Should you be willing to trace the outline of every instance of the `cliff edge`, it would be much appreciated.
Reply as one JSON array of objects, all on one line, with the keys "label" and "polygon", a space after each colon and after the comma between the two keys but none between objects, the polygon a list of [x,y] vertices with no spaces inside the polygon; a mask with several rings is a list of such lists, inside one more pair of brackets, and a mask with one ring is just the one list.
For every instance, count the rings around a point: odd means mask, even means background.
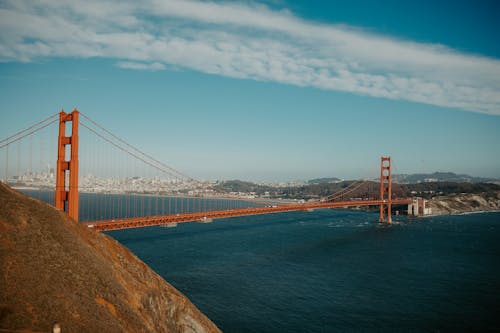
[{"label": "cliff edge", "polygon": [[63,213],[46,204],[14,191],[0,182],[0,331],[25,332],[49,332],[54,322],[59,322],[64,332],[221,332],[218,328],[184,296],[119,243],[106,235],[97,233],[77,224]]},{"label": "cliff edge", "polygon": [[468,193],[446,196],[433,197],[429,202],[429,206],[431,207],[433,215],[438,215],[455,214],[471,212],[490,211],[496,211],[500,210],[500,191],[496,191],[492,192],[487,192],[475,194]]}]

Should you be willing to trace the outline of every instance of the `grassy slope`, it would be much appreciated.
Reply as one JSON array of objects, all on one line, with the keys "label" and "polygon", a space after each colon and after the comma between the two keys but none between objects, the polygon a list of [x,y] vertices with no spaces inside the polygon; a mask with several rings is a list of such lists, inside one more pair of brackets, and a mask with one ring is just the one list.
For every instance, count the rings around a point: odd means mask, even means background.
[{"label": "grassy slope", "polygon": [[191,302],[124,247],[108,236],[96,233],[74,222],[65,215],[48,205],[13,191],[0,182],[0,331],[5,329],[16,330],[49,331],[54,321],[61,323],[64,332],[219,332],[216,326],[197,309]]}]

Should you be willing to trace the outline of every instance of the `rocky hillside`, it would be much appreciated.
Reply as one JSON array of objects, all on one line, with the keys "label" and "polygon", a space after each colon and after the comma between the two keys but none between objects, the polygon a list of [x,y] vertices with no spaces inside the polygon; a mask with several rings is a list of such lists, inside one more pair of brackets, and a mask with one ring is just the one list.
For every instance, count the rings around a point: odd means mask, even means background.
[{"label": "rocky hillside", "polygon": [[440,215],[447,214],[453,214],[469,212],[500,210],[500,191],[496,191],[494,192],[489,192],[474,194],[469,193],[450,196],[441,196],[432,198],[429,202],[430,206],[432,209],[432,214]]},{"label": "rocky hillside", "polygon": [[64,332],[220,332],[217,327],[186,298],[119,243],[104,234],[96,233],[76,223],[50,206],[14,191],[0,182],[0,332],[49,332],[54,322],[59,322]]}]

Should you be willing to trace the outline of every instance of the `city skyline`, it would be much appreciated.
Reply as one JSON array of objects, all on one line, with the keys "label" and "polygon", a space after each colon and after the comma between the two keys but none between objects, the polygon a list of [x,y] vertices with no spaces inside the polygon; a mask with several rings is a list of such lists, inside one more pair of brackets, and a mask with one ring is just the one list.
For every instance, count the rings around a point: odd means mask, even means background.
[{"label": "city skyline", "polygon": [[175,168],[199,179],[238,179],[258,181],[304,180],[329,176],[348,179],[376,177],[380,155],[394,157],[397,173],[431,173],[435,171],[448,171],[486,177],[500,177],[500,99],[500,42],[495,33],[500,25],[494,17],[498,4],[491,2],[468,3],[396,2],[379,8],[374,0],[343,3],[292,1],[239,2],[172,1],[159,2],[75,2],[64,6],[48,0],[41,5],[23,1],[4,1],[0,8],[0,136],[4,137],[64,108],[68,112],[75,107],[118,135]]}]

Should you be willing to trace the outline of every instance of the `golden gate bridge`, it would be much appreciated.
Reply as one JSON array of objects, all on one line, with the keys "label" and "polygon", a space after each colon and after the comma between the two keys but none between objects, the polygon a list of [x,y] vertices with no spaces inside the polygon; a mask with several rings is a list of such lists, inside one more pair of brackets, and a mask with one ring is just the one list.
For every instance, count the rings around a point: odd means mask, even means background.
[{"label": "golden gate bridge", "polygon": [[[257,201],[216,189],[179,171],[137,148],[75,109],[69,113],[62,111],[1,140],[0,149],[5,151],[4,166],[5,182],[27,186],[21,175],[23,167],[33,174],[33,152],[37,151],[41,161],[47,158],[41,145],[38,150],[34,148],[34,135],[45,130],[54,124],[58,124],[57,145],[53,145],[57,150],[54,172],[45,178],[56,181],[52,188],[54,192],[54,206],[78,222],[82,214],[82,204],[88,220],[81,223],[97,231],[104,231],[153,226],[174,226],[179,223],[190,222],[209,222],[215,219],[244,216],[290,212],[295,211],[310,211],[315,209],[375,206],[379,208],[379,222],[386,223],[392,222],[392,206],[410,204],[414,200],[410,198],[393,197],[392,166],[391,157],[381,157],[378,198],[355,199],[348,196],[367,184],[368,181],[353,182],[346,187],[337,192],[316,200],[280,204]],[[121,175],[117,170],[124,167],[128,172],[128,185],[121,184],[120,190],[110,191],[97,187],[98,179],[92,176],[82,177],[80,172],[82,153],[81,148],[86,146],[82,162],[90,159],[89,173],[93,164],[103,164],[103,161],[115,160],[119,165],[112,166],[106,165],[101,167],[116,176]],[[103,204],[101,200],[91,200],[88,195],[80,196],[81,192],[107,194],[108,201]],[[114,149],[114,153],[102,153],[96,157],[91,157],[105,142]],[[21,150],[22,141],[28,141],[29,157],[27,162]],[[170,196],[183,195],[180,201],[180,206],[173,209]],[[94,139],[87,140],[81,147],[81,128]],[[12,157],[12,148],[17,144],[17,156]],[[148,177],[138,177],[137,174],[145,170]],[[158,175],[168,175],[169,181],[161,180]],[[165,184],[173,188],[178,190],[165,190]],[[116,178],[106,184],[119,182]],[[49,143],[56,137],[44,140]],[[11,177],[9,170],[17,175]],[[141,188],[135,185],[142,182]],[[124,156],[134,161],[123,159]],[[93,214],[94,209],[100,211]],[[9,160],[9,148],[11,155]]]}]

